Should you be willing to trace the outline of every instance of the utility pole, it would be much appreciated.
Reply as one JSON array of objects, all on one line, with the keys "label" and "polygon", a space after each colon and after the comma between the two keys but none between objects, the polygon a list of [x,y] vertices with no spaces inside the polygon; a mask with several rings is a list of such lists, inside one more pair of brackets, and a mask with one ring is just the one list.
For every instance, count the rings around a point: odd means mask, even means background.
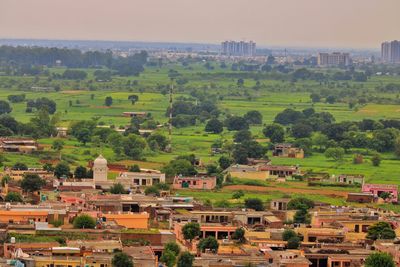
[{"label": "utility pole", "polygon": [[172,115],[173,109],[172,111],[173,105],[173,82],[174,82],[173,78],[171,78],[171,82],[169,96],[169,126],[168,130],[169,134],[169,143],[166,150],[168,151],[166,152],[171,152],[172,150]]}]

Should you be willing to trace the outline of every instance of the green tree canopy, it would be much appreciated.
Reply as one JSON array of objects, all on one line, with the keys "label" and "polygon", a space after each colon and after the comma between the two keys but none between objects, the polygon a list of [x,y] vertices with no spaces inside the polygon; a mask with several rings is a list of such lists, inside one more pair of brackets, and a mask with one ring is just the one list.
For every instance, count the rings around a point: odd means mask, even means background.
[{"label": "green tree canopy", "polygon": [[124,188],[124,186],[120,183],[117,183],[113,184],[110,188],[110,193],[115,194],[126,194],[127,192]]},{"label": "green tree canopy", "polygon": [[185,224],[182,228],[182,232],[184,236],[185,239],[188,240],[192,241],[193,239],[197,237],[201,234],[200,230],[200,226],[199,224],[194,222],[192,222]]},{"label": "green tree canopy", "polygon": [[202,238],[198,244],[198,249],[203,252],[207,251],[205,250],[209,250],[213,253],[217,253],[219,246],[219,244],[217,240],[213,236],[209,236],[209,237],[203,239]]},{"label": "green tree canopy", "polygon": [[186,251],[187,252],[184,252],[179,256],[177,264],[177,267],[192,267],[193,265],[194,259],[195,257],[190,252]]},{"label": "green tree canopy", "polygon": [[24,191],[29,192],[34,192],[39,190],[45,185],[45,181],[36,174],[25,174],[22,180],[21,181],[21,187]]},{"label": "green tree canopy", "polygon": [[78,216],[73,220],[73,224],[74,228],[81,229],[94,229],[96,225],[96,223],[95,219],[90,216],[86,214],[83,214]]},{"label": "green tree canopy", "polygon": [[67,177],[70,176],[70,168],[67,162],[61,162],[57,164],[55,168],[54,173],[57,178],[59,178],[63,176]]},{"label": "green tree canopy", "polygon": [[369,227],[367,233],[367,238],[370,239],[374,240],[381,239],[393,239],[397,236],[396,235],[390,224],[386,222],[381,221]]},{"label": "green tree canopy", "polygon": [[245,207],[249,209],[253,209],[257,211],[262,211],[264,210],[264,206],[262,201],[260,200],[262,199],[255,198],[245,199]]},{"label": "green tree canopy", "polygon": [[112,261],[112,266],[115,267],[133,267],[134,265],[131,257],[125,253],[123,252],[118,252],[113,256]]},{"label": "green tree canopy", "polygon": [[17,192],[10,192],[6,194],[5,201],[7,202],[23,202],[22,195]]},{"label": "green tree canopy", "polygon": [[371,254],[367,257],[367,258],[365,262],[365,267],[395,267],[396,265],[393,260],[392,256],[390,254],[381,252],[376,252]]}]

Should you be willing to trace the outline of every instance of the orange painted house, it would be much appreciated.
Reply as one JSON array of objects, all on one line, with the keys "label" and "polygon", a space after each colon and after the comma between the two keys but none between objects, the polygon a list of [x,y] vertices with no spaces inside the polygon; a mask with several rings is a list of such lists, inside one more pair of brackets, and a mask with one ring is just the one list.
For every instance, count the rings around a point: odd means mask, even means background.
[{"label": "orange painted house", "polygon": [[121,226],[123,226],[129,229],[148,229],[149,218],[149,214],[145,212],[143,213],[132,213],[110,214],[103,214],[103,217],[108,221],[115,221],[115,223]]},{"label": "orange painted house", "polygon": [[29,221],[42,222],[47,222],[48,220],[48,215],[49,215],[48,211],[37,211],[33,210],[29,211],[25,210],[0,210],[0,223],[28,223]]}]

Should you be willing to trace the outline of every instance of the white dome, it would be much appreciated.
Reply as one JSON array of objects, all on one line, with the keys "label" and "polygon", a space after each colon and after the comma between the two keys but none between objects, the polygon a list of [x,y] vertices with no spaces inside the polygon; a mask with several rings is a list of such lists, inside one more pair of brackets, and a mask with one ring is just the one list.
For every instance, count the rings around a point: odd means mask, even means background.
[{"label": "white dome", "polygon": [[99,155],[94,161],[94,165],[107,165],[107,160],[101,155]]}]

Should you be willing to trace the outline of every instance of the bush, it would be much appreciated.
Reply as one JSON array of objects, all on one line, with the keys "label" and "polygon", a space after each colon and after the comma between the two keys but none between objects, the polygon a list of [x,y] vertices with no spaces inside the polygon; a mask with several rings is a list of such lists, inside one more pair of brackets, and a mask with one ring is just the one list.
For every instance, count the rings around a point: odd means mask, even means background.
[{"label": "bush", "polygon": [[250,199],[246,199],[245,202],[245,207],[249,209],[254,209],[256,211],[262,211],[264,210],[264,206],[261,200],[257,198],[252,198]]},{"label": "bush", "polygon": [[204,239],[201,239],[199,243],[198,244],[198,249],[202,251],[203,252],[207,251],[205,250],[209,250],[213,253],[216,253],[218,250],[219,244],[217,240],[212,236],[210,236]]},{"label": "bush", "polygon": [[8,192],[5,198],[6,203],[7,202],[22,202],[23,200],[21,194],[20,194],[17,192]]}]

